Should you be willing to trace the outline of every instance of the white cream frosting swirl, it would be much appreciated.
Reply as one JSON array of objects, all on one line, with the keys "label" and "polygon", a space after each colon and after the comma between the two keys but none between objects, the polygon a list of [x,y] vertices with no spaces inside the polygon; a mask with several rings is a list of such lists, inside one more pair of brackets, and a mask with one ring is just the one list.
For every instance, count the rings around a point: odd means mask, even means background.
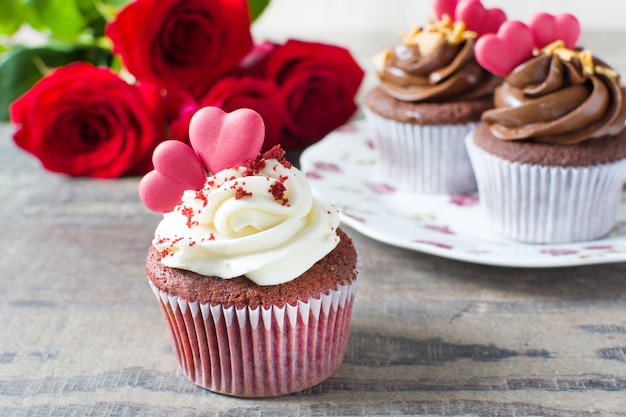
[{"label": "white cream frosting swirl", "polygon": [[288,163],[273,159],[259,159],[261,165],[252,170],[245,167],[224,170],[209,178],[201,191],[189,190],[184,192],[181,205],[165,215],[156,230],[153,244],[163,254],[162,261],[166,266],[188,270],[209,276],[215,276],[226,279],[244,275],[258,285],[275,285],[295,279],[336,247],[339,238],[336,232],[339,222],[337,211],[322,195],[312,190],[303,173]]}]

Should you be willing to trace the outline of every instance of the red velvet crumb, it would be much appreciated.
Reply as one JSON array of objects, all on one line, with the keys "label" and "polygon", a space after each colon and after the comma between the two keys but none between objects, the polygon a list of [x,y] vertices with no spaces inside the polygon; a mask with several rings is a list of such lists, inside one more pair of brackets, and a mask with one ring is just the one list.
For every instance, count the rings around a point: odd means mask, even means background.
[{"label": "red velvet crumb", "polygon": [[281,200],[284,198],[284,194],[286,190],[286,188],[282,182],[276,182],[270,186],[269,192],[271,193],[275,200]]},{"label": "red velvet crumb", "polygon": [[244,197],[249,197],[253,195],[252,192],[249,192],[245,190],[242,186],[240,186],[236,188],[236,190],[235,199],[238,200]]},{"label": "red velvet crumb", "polygon": [[272,195],[276,201],[281,201],[282,206],[287,206],[289,202],[287,198],[285,198],[285,194],[286,188],[283,183],[279,181],[275,183],[270,186],[269,191]]},{"label": "red velvet crumb", "polygon": [[247,176],[252,176],[258,174],[261,170],[265,168],[266,164],[265,160],[258,158],[257,159],[249,161],[246,164],[246,170],[243,172],[242,176],[246,177]]},{"label": "red velvet crumb", "polygon": [[266,160],[271,159],[275,159],[280,161],[285,155],[285,151],[279,146],[281,145],[275,145],[275,146],[266,152],[262,155],[262,158]]},{"label": "red velvet crumb", "polygon": [[188,207],[183,207],[181,211],[184,216],[188,218],[186,224],[188,228],[190,228],[195,225],[196,225],[200,224],[196,221],[193,221],[192,218],[194,214],[194,210],[192,208]]},{"label": "red velvet crumb", "polygon": [[206,195],[204,194],[202,190],[197,190],[196,193],[195,198],[202,201],[203,202],[203,206],[205,206],[208,204],[208,200]]}]

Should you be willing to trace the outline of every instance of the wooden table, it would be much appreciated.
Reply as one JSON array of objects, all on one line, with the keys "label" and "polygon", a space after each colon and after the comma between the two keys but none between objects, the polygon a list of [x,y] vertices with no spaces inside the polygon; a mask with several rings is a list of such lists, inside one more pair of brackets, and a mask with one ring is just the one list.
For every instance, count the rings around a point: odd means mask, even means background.
[{"label": "wooden table", "polygon": [[[515,269],[463,263],[388,246],[348,229],[362,253],[363,271],[354,307],[348,351],[343,365],[329,380],[303,393],[269,400],[243,400],[210,393],[187,382],[175,364],[166,329],[144,273],[145,252],[159,218],[141,205],[136,194],[138,178],[107,181],[68,178],[42,171],[37,161],[13,146],[9,125],[0,126],[0,294],[0,416],[141,416],[164,415],[190,416],[409,415],[544,415],[549,416],[626,415],[626,263],[551,269]],[[626,73],[623,35],[594,37],[602,56]]]}]

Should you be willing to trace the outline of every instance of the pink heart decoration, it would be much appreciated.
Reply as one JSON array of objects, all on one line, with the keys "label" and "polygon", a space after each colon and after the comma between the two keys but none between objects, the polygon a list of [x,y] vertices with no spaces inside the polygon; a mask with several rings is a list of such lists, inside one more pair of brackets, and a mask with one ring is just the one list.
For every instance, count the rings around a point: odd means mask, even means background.
[{"label": "pink heart decoration", "polygon": [[570,14],[565,13],[554,16],[547,13],[540,12],[533,15],[529,20],[528,25],[534,37],[534,44],[536,48],[540,49],[553,42],[559,40],[563,40],[567,48],[571,49],[575,48],[579,38],[581,30],[580,24],[577,18]]},{"label": "pink heart decoration", "polygon": [[506,20],[506,15],[501,9],[497,8],[485,9],[480,0],[460,0],[457,5],[454,16],[455,20],[460,20],[465,22],[466,28],[475,32],[479,38],[484,35],[490,33],[496,33],[500,27]]},{"label": "pink heart decoration", "polygon": [[488,71],[501,76],[506,76],[517,66],[532,57],[533,43],[533,35],[530,29],[522,22],[510,20],[505,22],[500,28],[496,34],[487,34],[477,40],[475,47],[475,57],[479,64]]},{"label": "pink heart decoration", "polygon": [[448,14],[453,21],[455,17],[455,12],[458,0],[433,0],[432,7],[434,11],[437,18],[440,19],[442,18],[443,14]]},{"label": "pink heart decoration", "polygon": [[201,161],[191,147],[179,141],[169,140],[160,144],[155,148],[152,159],[154,166],[154,170],[145,175],[139,183],[139,195],[141,200],[150,210],[161,213],[169,212],[180,203],[184,191],[190,189],[201,189],[206,179],[206,173]]},{"label": "pink heart decoration", "polygon": [[203,107],[195,113],[190,122],[189,133],[192,146],[211,174],[225,169],[244,164],[248,161],[256,158],[262,147],[265,134],[264,122],[261,116],[253,110],[244,108],[228,113],[216,107]]}]

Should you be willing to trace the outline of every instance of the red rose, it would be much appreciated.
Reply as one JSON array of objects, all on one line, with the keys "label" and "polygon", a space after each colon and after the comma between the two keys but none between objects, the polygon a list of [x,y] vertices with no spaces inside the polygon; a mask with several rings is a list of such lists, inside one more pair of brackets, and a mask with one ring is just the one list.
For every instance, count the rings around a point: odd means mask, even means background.
[{"label": "red rose", "polygon": [[266,77],[273,79],[279,87],[279,100],[285,103],[285,107],[288,111],[284,123],[282,134],[282,145],[287,146],[305,146],[317,141],[336,128],[347,122],[356,111],[355,96],[365,74],[346,49],[331,45],[290,40],[274,50],[266,63]]},{"label": "red rose", "polygon": [[265,127],[265,138],[262,151],[268,150],[281,141],[281,132],[286,112],[283,102],[278,99],[279,96],[275,82],[270,79],[256,78],[245,76],[241,78],[229,77],[220,79],[201,101],[201,107],[208,106],[216,106],[227,112],[231,112],[240,108],[250,108],[260,114],[264,121]]},{"label": "red rose", "polygon": [[355,96],[360,86],[364,73],[346,49],[330,45],[290,40],[284,46],[266,42],[256,45],[241,62],[237,75],[224,78],[214,85],[201,101],[201,105],[215,105],[228,112],[240,107],[251,108],[261,114],[266,124],[265,150],[279,143],[286,148],[301,148],[317,141],[336,128],[347,122],[356,110]]},{"label": "red rose", "polygon": [[151,155],[154,148],[161,139],[162,134],[158,129],[151,111],[159,108],[157,91],[147,87],[140,89],[125,82],[108,69],[95,67],[87,63],[77,62],[50,72],[10,106],[11,119],[16,125],[14,139],[17,145],[39,158],[46,169],[71,175],[112,178],[128,174],[143,174],[151,168]]},{"label": "red rose", "polygon": [[158,84],[166,88],[182,88],[191,92],[197,97],[203,94],[212,84],[218,78],[236,67],[241,59],[252,46],[250,30],[250,19],[246,0],[136,0],[121,10],[116,19],[107,26],[106,33],[113,42],[113,51],[120,54],[126,67],[137,79]]}]

